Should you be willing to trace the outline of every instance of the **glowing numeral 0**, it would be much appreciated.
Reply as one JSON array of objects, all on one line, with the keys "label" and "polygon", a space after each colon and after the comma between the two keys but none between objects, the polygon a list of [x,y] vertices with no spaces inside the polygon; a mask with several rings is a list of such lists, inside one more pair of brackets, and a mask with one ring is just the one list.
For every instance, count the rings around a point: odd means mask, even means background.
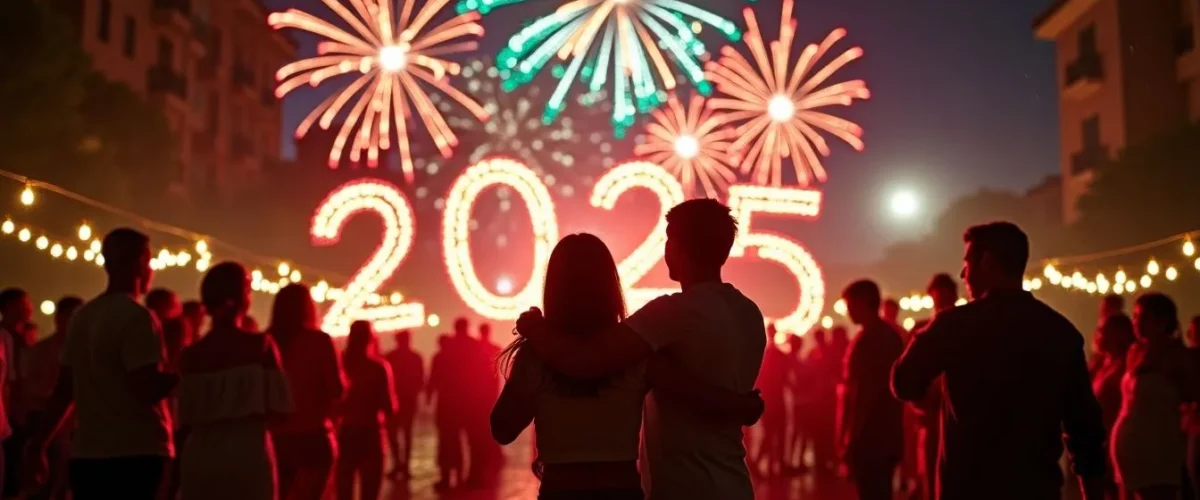
[{"label": "glowing numeral 0", "polygon": [[[554,206],[547,189],[534,172],[518,162],[501,158],[486,159],[463,172],[451,189],[445,203],[443,225],[443,251],[451,281],[464,302],[480,315],[497,320],[514,320],[528,307],[538,304],[545,273],[544,263],[548,261],[551,250],[558,240],[558,228]],[[469,243],[470,235],[469,223],[473,206],[479,194],[486,188],[500,184],[509,186],[517,192],[526,204],[530,214],[534,234],[533,271],[524,288],[509,296],[500,296],[493,293],[480,281],[472,260]]]},{"label": "glowing numeral 0", "polygon": [[744,256],[747,248],[757,248],[757,257],[782,264],[797,278],[800,288],[800,300],[795,309],[783,317],[772,320],[779,330],[805,334],[819,321],[824,299],[824,284],[820,269],[806,248],[786,237],[766,232],[753,232],[750,225],[754,213],[797,215],[806,218],[813,219],[819,215],[821,203],[821,192],[801,189],[738,185],[729,188],[729,206],[738,223],[738,232],[730,257]]},{"label": "glowing numeral 0", "polygon": [[388,279],[403,262],[414,240],[415,224],[411,205],[399,189],[387,182],[373,179],[363,179],[346,183],[331,192],[317,208],[309,231],[316,245],[330,245],[337,242],[344,224],[355,215],[365,212],[376,213],[382,220],[385,229],[380,244],[369,260],[353,276],[341,295],[333,303],[325,315],[322,328],[332,335],[346,335],[352,322],[356,320],[370,320],[378,332],[390,332],[424,325],[424,305],[412,302],[388,305],[370,305],[379,302],[375,294],[382,282]]},{"label": "glowing numeral 0", "polygon": [[594,186],[590,202],[594,207],[612,210],[622,195],[630,189],[639,188],[647,189],[656,195],[660,203],[660,215],[654,228],[646,239],[632,253],[619,263],[618,268],[623,283],[626,289],[626,301],[631,312],[639,309],[651,300],[662,295],[677,292],[679,289],[643,289],[633,287],[663,258],[666,239],[666,213],[685,198],[682,186],[677,179],[660,166],[647,162],[630,162],[611,169]]}]

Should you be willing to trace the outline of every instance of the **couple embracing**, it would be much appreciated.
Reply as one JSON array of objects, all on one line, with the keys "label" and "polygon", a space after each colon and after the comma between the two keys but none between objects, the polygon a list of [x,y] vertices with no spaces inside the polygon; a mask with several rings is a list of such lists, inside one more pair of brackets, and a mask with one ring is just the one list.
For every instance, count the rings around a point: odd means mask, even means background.
[{"label": "couple embracing", "polygon": [[[601,240],[590,234],[567,235],[555,248],[548,263],[542,310],[530,309],[517,322],[519,337],[501,356],[501,366],[509,375],[491,416],[492,435],[502,444],[512,443],[529,424],[534,423],[536,448],[535,470],[542,482],[539,499],[617,500],[650,498],[656,500],[693,499],[750,500],[755,496],[746,464],[742,427],[755,423],[763,411],[762,400],[753,389],[767,341],[763,317],[757,306],[722,278],[721,274],[738,230],[727,206],[711,199],[685,201],[668,212],[665,258],[672,279],[680,283],[682,292],[657,298],[632,315],[626,316],[622,286],[612,254]],[[644,444],[644,458],[639,472],[639,444]]]}]

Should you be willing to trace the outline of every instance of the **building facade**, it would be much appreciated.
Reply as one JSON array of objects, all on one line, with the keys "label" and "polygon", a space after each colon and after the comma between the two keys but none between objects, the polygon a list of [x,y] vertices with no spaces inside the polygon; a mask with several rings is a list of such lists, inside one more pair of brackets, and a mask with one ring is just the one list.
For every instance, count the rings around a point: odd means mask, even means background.
[{"label": "building facade", "polygon": [[267,11],[259,0],[66,0],[62,2],[77,27],[80,41],[94,68],[111,80],[122,82],[160,106],[179,142],[181,171],[174,175],[169,189],[178,196],[228,196],[260,179],[264,169],[279,161],[283,106],[274,96],[274,71],[294,57],[296,47],[291,40],[267,26]]},{"label": "building facade", "polygon": [[1195,49],[1200,33],[1200,0],[1059,0],[1034,22],[1035,37],[1055,43],[1060,123],[1060,166],[1062,181],[1062,219],[1069,224],[1078,219],[1077,201],[1086,192],[1098,168],[1129,144],[1136,143],[1200,118],[1200,52]]}]

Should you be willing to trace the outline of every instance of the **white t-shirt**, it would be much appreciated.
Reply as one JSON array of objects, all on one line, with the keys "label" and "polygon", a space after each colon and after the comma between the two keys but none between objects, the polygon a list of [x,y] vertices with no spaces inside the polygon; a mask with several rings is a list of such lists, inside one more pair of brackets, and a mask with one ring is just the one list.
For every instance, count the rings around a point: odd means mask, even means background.
[{"label": "white t-shirt", "polygon": [[166,399],[151,404],[134,394],[127,377],[129,371],[153,364],[163,365],[165,354],[159,323],[149,310],[125,294],[109,293],[97,297],[80,308],[69,325],[63,349],[62,365],[72,368],[77,426],[74,437],[73,456],[77,458],[109,458],[143,456],[175,456]]},{"label": "white t-shirt", "polygon": [[[705,283],[676,294],[657,298],[628,318],[625,324],[649,342],[657,356],[668,356],[703,383],[745,394],[753,389],[761,365],[766,344],[766,334],[762,315],[757,305],[728,283]],[[657,500],[691,499],[696,500],[753,500],[754,492],[746,465],[742,428],[736,423],[718,424],[699,418],[691,409],[656,399],[652,391],[645,410],[645,444],[649,462],[650,498]]]}]

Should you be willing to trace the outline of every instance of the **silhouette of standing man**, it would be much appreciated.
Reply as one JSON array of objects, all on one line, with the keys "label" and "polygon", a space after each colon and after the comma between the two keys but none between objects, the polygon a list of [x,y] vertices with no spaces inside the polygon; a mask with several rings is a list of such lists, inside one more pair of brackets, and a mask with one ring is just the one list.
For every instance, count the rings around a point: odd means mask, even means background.
[{"label": "silhouette of standing man", "polygon": [[926,329],[916,334],[892,370],[892,388],[898,399],[920,401],[936,378],[943,375],[942,443],[938,466],[938,498],[942,500],[1059,499],[1063,477],[1058,463],[1065,442],[1087,499],[1102,499],[1106,464],[1105,433],[1100,407],[1092,391],[1081,334],[1069,321],[1021,288],[1029,253],[1027,236],[1012,223],[999,222],[970,228],[964,235],[965,245],[963,277],[972,303],[938,313]]},{"label": "silhouette of standing man", "polygon": [[861,500],[890,500],[892,496],[892,478],[903,454],[903,405],[893,398],[888,389],[888,377],[890,368],[903,350],[903,343],[898,331],[879,315],[881,301],[880,290],[874,282],[863,280],[850,284],[842,293],[850,319],[861,329],[846,353],[841,434],[845,461],[849,468]]}]

